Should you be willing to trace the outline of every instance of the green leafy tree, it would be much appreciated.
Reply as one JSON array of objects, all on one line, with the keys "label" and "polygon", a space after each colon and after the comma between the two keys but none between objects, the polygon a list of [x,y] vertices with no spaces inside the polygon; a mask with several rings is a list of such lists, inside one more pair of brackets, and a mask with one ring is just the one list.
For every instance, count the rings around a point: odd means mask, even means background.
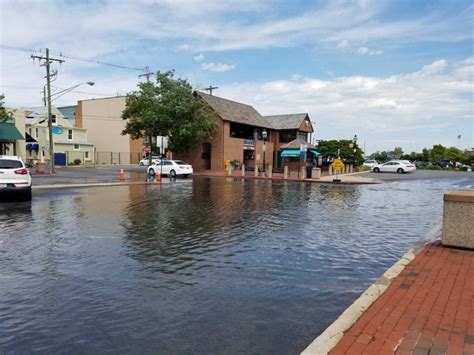
[{"label": "green leafy tree", "polygon": [[422,153],[422,158],[421,160],[425,162],[429,162],[431,159],[431,153],[429,149],[425,148],[423,148]]},{"label": "green leafy tree", "polygon": [[392,153],[393,158],[396,159],[401,159],[399,158],[403,155],[403,151],[401,147],[395,147]]},{"label": "green leafy tree", "polygon": [[4,106],[4,100],[5,96],[4,95],[0,95],[0,122],[5,122],[13,118],[13,113],[9,111],[8,112]]},{"label": "green leafy tree", "polygon": [[459,162],[463,160],[464,160],[464,154],[462,151],[455,147],[449,147],[451,148],[447,148],[445,152],[445,159],[446,159],[453,162]]},{"label": "green leafy tree", "polygon": [[[363,152],[357,144],[351,148],[352,140],[328,140],[326,141],[319,141],[318,147],[318,151],[320,152],[324,159],[335,159],[339,157],[347,162],[348,162],[357,166],[361,165],[364,160]],[[354,155],[354,149],[356,150]],[[339,156],[337,155],[339,150]]]},{"label": "green leafy tree", "polygon": [[433,145],[433,146],[430,153],[431,159],[435,162],[441,161],[445,159],[446,152],[446,148],[440,144],[436,145]]},{"label": "green leafy tree", "polygon": [[197,143],[211,138],[215,132],[217,126],[208,115],[209,108],[203,101],[193,96],[192,87],[186,80],[174,77],[174,71],[156,73],[156,83],[148,82],[138,84],[138,90],[127,94],[126,105],[121,117],[128,120],[122,134],[129,134],[135,139],[161,135],[169,137],[169,145],[171,149],[177,152],[187,151]]}]

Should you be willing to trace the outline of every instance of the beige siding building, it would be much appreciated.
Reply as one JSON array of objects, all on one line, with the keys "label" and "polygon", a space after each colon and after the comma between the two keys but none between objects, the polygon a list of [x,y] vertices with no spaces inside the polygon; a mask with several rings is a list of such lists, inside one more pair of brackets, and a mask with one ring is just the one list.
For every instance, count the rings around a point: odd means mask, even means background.
[{"label": "beige siding building", "polygon": [[[87,129],[74,127],[62,114],[57,108],[53,106],[52,111],[54,152],[58,154],[56,164],[61,165],[72,164],[79,161],[79,165],[88,162],[92,162],[94,151],[94,145],[88,141]],[[26,158],[33,163],[40,161],[50,161],[49,150],[50,143],[49,138],[49,132],[46,107],[37,107],[24,109],[26,118],[24,126],[27,137],[31,137],[26,144]]]},{"label": "beige siding building", "polygon": [[20,156],[26,162],[26,151],[25,142],[26,138],[25,133],[25,114],[24,110],[18,109],[12,109],[6,108],[7,112],[13,113],[12,119],[0,124],[0,155],[7,155]]},{"label": "beige siding building", "polygon": [[121,115],[125,107],[125,96],[114,97],[79,101],[76,109],[75,120],[75,126],[86,129],[88,133],[88,140],[95,145],[95,150],[94,160],[96,164],[138,164],[139,160],[142,159],[144,146],[142,139],[136,140],[131,139],[130,135],[123,135],[121,134],[125,126],[126,121],[122,119]]}]

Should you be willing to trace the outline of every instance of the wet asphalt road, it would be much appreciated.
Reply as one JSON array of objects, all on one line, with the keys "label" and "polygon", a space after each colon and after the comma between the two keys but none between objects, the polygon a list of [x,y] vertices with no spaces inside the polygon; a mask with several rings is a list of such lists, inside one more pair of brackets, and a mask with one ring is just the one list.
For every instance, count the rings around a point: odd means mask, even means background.
[{"label": "wet asphalt road", "polygon": [[[133,182],[146,181],[146,167],[143,166],[118,165],[114,166],[98,166],[93,168],[77,167],[56,167],[56,174],[33,174],[33,186],[45,185],[68,184],[97,183],[105,183],[118,182],[120,170],[123,169],[126,174],[126,179]],[[471,177],[474,185],[474,173],[458,171],[426,170],[417,170],[416,172],[404,174],[388,173],[375,173],[367,172],[356,176],[371,178],[375,178],[387,181],[422,180],[429,179],[449,179],[461,177]]]}]

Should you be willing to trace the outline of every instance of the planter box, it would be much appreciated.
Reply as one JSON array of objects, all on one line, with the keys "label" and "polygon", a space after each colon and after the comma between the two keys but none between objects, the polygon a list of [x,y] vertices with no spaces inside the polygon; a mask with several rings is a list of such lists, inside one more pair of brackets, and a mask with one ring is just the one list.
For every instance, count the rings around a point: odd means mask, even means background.
[{"label": "planter box", "polygon": [[84,164],[84,166],[89,168],[93,167],[92,161],[85,161]]},{"label": "planter box", "polygon": [[444,196],[443,226],[442,233],[442,244],[444,245],[463,248],[474,249],[474,230],[473,226],[474,206],[474,189],[468,190],[460,190],[447,193]]}]

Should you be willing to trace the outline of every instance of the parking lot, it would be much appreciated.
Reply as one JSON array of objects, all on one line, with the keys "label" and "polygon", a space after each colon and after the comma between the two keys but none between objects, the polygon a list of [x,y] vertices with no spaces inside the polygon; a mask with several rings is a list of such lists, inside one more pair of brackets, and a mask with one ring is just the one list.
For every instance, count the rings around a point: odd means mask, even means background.
[{"label": "parking lot", "polygon": [[461,171],[441,170],[421,170],[419,169],[414,172],[405,174],[389,173],[376,173],[368,172],[358,175],[364,177],[371,178],[375,178],[387,181],[402,180],[425,179],[446,179],[460,177],[466,177],[468,176],[472,178],[474,183],[474,175],[470,172]]}]

